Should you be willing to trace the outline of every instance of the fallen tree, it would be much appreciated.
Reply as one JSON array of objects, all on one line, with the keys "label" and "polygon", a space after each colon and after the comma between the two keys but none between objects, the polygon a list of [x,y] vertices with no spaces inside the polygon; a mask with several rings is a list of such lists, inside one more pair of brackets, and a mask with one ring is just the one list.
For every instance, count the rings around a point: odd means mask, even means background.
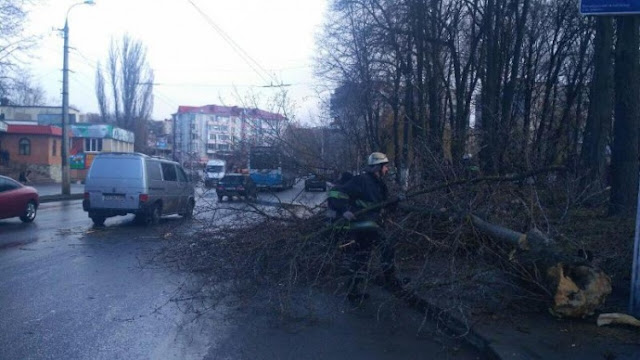
[{"label": "fallen tree", "polygon": [[[581,318],[592,314],[596,309],[602,305],[612,290],[610,277],[597,267],[591,265],[582,257],[568,254],[554,241],[535,228],[525,234],[511,229],[488,222],[474,214],[466,216],[474,230],[501,244],[509,246],[512,250],[509,255],[508,260],[513,266],[527,272],[531,281],[543,287],[546,293],[550,295],[550,311],[554,316],[563,317]],[[400,205],[401,210],[412,212],[419,212],[439,219],[464,218],[460,215],[452,213],[442,209],[435,210],[406,205]]]},{"label": "fallen tree", "polygon": [[525,234],[490,223],[474,215],[470,215],[471,222],[476,229],[496,240],[504,242],[513,247],[514,251],[509,260],[520,264],[531,270],[540,278],[553,297],[553,301],[550,310],[553,315],[564,317],[584,317],[593,314],[594,310],[603,304],[607,297],[612,291],[610,278],[601,270],[589,264],[582,258],[566,254],[557,246],[556,242],[550,239],[537,229],[533,229]]}]

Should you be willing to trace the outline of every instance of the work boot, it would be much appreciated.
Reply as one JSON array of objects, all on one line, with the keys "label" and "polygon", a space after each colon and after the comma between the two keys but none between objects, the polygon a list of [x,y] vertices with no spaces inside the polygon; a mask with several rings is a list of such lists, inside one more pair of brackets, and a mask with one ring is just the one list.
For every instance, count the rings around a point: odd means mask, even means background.
[{"label": "work boot", "polygon": [[392,291],[402,290],[404,285],[402,281],[401,280],[397,278],[395,270],[391,269],[389,270],[385,270],[383,274],[383,286],[389,290]]},{"label": "work boot", "polygon": [[347,295],[347,299],[351,302],[355,303],[359,303],[369,298],[369,294],[365,292],[361,289],[363,281],[362,274],[356,274],[350,287]]}]

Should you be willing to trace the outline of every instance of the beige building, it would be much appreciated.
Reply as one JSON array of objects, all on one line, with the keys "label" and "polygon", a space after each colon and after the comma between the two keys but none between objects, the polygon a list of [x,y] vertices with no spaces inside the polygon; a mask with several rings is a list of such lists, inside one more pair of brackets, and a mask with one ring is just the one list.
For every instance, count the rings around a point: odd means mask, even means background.
[{"label": "beige building", "polygon": [[[4,105],[0,105],[0,114],[4,115],[4,120],[14,122],[32,122],[37,124],[46,126],[51,125],[61,126],[62,120],[62,108],[59,106],[26,106]],[[83,121],[84,116],[76,109],[69,107],[69,123],[72,124]]]}]

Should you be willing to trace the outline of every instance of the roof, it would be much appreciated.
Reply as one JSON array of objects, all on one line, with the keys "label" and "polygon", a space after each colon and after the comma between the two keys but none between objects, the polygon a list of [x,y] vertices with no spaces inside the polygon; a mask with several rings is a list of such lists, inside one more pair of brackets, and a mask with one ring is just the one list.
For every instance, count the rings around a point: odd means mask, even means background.
[{"label": "roof", "polygon": [[8,124],[7,134],[14,134],[37,135],[41,135],[62,136],[62,129],[58,127],[49,125],[28,125],[22,124],[18,125],[14,124]]},{"label": "roof", "polygon": [[[0,105],[0,108],[6,108],[27,109],[58,109],[62,112],[62,107],[58,105],[56,106],[34,105],[12,105],[8,104],[10,105]],[[75,107],[71,105],[70,104],[69,108],[70,112],[71,110],[79,112],[79,110]]]},{"label": "roof", "polygon": [[240,116],[244,114],[246,116],[269,120],[286,120],[287,118],[282,115],[255,108],[244,108],[235,106],[206,105],[202,106],[179,106],[177,114],[192,113],[199,113],[223,116]]}]

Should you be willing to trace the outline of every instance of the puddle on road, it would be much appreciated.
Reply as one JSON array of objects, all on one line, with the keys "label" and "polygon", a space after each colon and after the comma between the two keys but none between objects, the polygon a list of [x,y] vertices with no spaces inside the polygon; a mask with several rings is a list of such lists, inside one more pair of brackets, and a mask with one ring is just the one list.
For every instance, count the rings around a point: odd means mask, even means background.
[{"label": "puddle on road", "polygon": [[[0,244],[0,250],[2,250],[19,247],[33,243],[37,241],[37,239],[30,239],[32,240],[22,241],[11,242],[4,244]],[[29,250],[27,249],[20,249],[23,250]]]}]

